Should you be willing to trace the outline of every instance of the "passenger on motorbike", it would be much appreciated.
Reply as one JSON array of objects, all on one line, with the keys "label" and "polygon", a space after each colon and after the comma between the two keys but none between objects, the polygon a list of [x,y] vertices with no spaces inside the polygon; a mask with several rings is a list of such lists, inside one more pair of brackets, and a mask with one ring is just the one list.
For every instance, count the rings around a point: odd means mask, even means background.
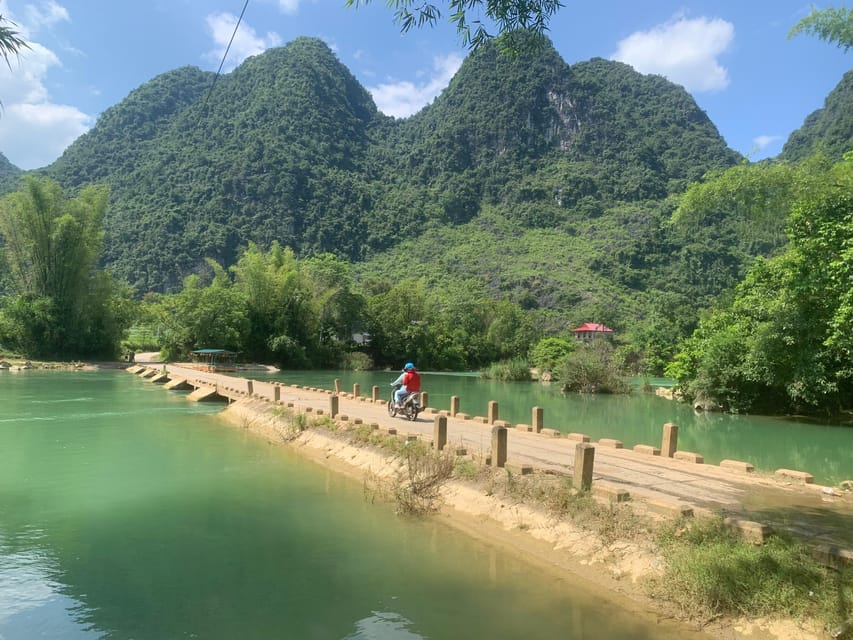
[{"label": "passenger on motorbike", "polygon": [[391,383],[392,386],[401,385],[394,393],[395,405],[400,409],[403,398],[409,393],[419,392],[420,388],[420,374],[416,371],[414,363],[405,363],[401,375],[395,381]]}]

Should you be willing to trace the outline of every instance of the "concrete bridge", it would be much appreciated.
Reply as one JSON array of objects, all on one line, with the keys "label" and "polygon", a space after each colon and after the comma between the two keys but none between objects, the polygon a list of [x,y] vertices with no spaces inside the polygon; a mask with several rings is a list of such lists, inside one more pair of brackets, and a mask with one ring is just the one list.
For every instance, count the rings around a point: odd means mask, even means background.
[{"label": "concrete bridge", "polygon": [[624,449],[621,442],[605,438],[593,443],[585,434],[563,434],[555,430],[542,428],[541,416],[532,407],[531,424],[511,425],[498,419],[499,407],[491,402],[487,416],[471,416],[458,412],[458,405],[440,409],[427,406],[416,421],[390,417],[376,386],[364,395],[356,384],[351,393],[270,382],[195,370],[182,365],[133,366],[127,370],[167,388],[189,390],[189,399],[234,402],[251,399],[277,404],[299,412],[325,415],[342,422],[371,424],[374,428],[406,437],[429,441],[444,440],[460,453],[503,466],[516,473],[549,472],[574,477],[576,485],[587,476],[594,494],[614,501],[631,500],[643,511],[685,516],[723,513],[747,537],[761,541],[773,527],[787,529],[852,560],[853,536],[853,491],[815,485],[810,474],[795,470],[780,469],[773,473],[756,472],[749,463],[731,460],[715,465],[705,464],[701,454],[677,450],[677,425],[662,425],[661,444],[638,445],[631,450]]}]

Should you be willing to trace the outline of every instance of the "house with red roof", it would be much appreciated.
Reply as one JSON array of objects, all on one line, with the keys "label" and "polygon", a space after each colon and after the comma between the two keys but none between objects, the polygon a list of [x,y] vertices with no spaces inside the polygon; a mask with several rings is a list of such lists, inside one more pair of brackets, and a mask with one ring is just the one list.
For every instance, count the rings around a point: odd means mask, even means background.
[{"label": "house with red roof", "polygon": [[585,323],[580,326],[572,330],[575,335],[576,340],[585,341],[590,341],[597,338],[606,337],[611,337],[614,331],[602,324],[592,323]]}]

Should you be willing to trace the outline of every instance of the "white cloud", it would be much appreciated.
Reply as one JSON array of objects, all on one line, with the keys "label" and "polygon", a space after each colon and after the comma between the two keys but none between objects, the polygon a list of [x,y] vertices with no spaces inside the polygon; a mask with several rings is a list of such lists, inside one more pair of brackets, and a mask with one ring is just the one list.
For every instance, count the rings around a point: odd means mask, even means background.
[{"label": "white cloud", "polygon": [[31,47],[21,51],[19,57],[10,57],[11,67],[0,62],[0,99],[2,103],[0,114],[0,151],[14,164],[23,169],[35,169],[49,164],[59,156],[69,144],[89,129],[94,119],[77,108],[52,102],[46,81],[51,69],[61,67],[61,61],[54,52],[34,40],[30,33],[42,27],[48,27],[69,18],[65,9],[53,2],[44,3],[38,8],[27,6],[27,22],[19,21],[7,11],[6,2],[1,2],[0,7],[3,16],[17,23],[19,32]]},{"label": "white cloud", "polygon": [[281,11],[286,14],[292,15],[298,13],[299,6],[300,4],[300,0],[279,0],[278,4]]},{"label": "white cloud", "polygon": [[22,103],[7,106],[3,111],[0,126],[0,148],[11,162],[22,169],[33,169],[48,165],[61,155],[68,146],[91,127],[93,118],[74,107],[46,102],[38,104]]},{"label": "white cloud", "polygon": [[783,136],[777,135],[761,135],[753,139],[753,143],[759,151],[772,144],[783,139]]},{"label": "white cloud", "polygon": [[26,21],[27,26],[33,31],[36,31],[43,27],[50,28],[60,22],[70,22],[70,17],[66,8],[60,5],[53,0],[49,0],[46,2],[42,2],[40,6],[30,5],[26,5],[25,9]]},{"label": "white cloud", "polygon": [[728,70],[718,61],[718,56],[726,52],[734,39],[734,28],[732,24],[719,18],[712,19],[704,17],[693,19],[677,17],[648,31],[636,32],[618,43],[618,49],[610,58],[632,65],[638,72],[658,74],[684,86],[687,90],[700,92],[725,89],[729,83]]},{"label": "white cloud", "polygon": [[431,70],[423,75],[424,80],[418,84],[408,81],[401,81],[393,83],[381,84],[376,87],[368,87],[379,110],[388,115],[396,117],[406,117],[415,113],[428,104],[446,87],[461,65],[464,58],[458,54],[450,54],[446,56],[434,58]]},{"label": "white cloud", "polygon": [[205,57],[218,65],[221,62],[233,34],[234,37],[223,70],[231,70],[248,57],[259,54],[272,47],[276,47],[282,44],[282,38],[275,32],[269,32],[264,36],[258,36],[252,27],[243,20],[234,35],[234,30],[238,18],[232,14],[225,12],[208,15],[206,20],[209,31],[217,48],[209,52]]}]

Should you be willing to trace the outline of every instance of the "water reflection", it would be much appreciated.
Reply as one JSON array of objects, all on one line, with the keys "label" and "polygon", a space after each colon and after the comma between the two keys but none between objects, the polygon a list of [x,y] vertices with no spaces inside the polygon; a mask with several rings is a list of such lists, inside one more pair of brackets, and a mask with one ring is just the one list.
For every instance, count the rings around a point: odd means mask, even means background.
[{"label": "water reflection", "polygon": [[373,611],[370,616],[356,622],[354,632],[346,636],[343,640],[425,640],[426,637],[414,632],[410,629],[414,623],[398,613]]},{"label": "water reflection", "polygon": [[[100,638],[101,634],[93,634],[89,628],[77,626],[78,615],[84,608],[81,602],[63,593],[64,586],[53,578],[57,572],[57,562],[42,548],[16,549],[14,544],[5,536],[0,533],[0,616],[0,636],[6,640],[27,639],[37,637],[55,637],[55,629],[63,629],[63,637],[71,640]],[[18,538],[35,544],[44,537],[44,533],[33,528],[21,532]]]}]

